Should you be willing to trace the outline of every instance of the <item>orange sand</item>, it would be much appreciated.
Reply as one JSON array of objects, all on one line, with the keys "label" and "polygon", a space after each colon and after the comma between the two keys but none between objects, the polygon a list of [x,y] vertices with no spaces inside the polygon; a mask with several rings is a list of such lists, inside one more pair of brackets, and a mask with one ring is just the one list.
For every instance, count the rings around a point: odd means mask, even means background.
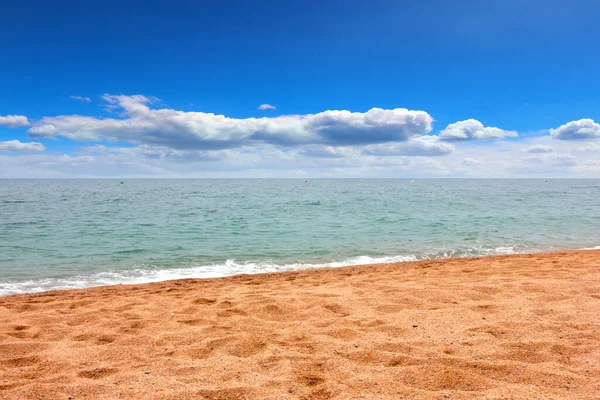
[{"label": "orange sand", "polygon": [[404,399],[535,399],[600,399],[600,251],[574,251],[543,254],[444,260],[231,277],[222,279],[173,281],[135,286],[117,286],[0,297],[0,399]]}]

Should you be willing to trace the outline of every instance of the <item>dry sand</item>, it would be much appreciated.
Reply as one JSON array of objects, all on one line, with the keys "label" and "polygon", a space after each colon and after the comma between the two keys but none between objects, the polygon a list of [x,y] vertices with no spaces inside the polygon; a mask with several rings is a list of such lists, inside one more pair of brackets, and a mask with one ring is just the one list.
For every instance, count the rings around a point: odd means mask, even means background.
[{"label": "dry sand", "polygon": [[535,399],[600,399],[600,251],[574,251],[529,255],[430,261],[233,277],[223,279],[174,281],[132,286],[117,286],[0,297],[0,399],[15,399],[402,399]]}]

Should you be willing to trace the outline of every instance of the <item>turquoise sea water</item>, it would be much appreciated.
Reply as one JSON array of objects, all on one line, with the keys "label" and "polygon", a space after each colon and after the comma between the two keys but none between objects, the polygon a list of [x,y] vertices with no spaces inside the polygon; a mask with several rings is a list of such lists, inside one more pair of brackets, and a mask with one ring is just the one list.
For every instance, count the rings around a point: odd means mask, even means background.
[{"label": "turquoise sea water", "polygon": [[122,283],[137,283],[189,277],[210,277],[316,267],[447,257],[456,257],[595,247],[600,244],[600,180],[468,180],[448,179],[416,180],[343,179],[303,181],[291,180],[125,180],[12,180],[0,180],[0,294],[5,294]]}]

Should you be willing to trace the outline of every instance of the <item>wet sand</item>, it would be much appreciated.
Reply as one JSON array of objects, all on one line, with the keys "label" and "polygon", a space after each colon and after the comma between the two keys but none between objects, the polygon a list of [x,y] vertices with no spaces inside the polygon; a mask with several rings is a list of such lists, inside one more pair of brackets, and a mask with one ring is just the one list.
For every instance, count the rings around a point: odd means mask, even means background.
[{"label": "wet sand", "polygon": [[132,286],[126,285],[0,297],[0,399],[466,399],[599,399],[600,391],[600,251],[571,251],[542,254],[442,260],[240,276],[219,279],[174,281]]}]

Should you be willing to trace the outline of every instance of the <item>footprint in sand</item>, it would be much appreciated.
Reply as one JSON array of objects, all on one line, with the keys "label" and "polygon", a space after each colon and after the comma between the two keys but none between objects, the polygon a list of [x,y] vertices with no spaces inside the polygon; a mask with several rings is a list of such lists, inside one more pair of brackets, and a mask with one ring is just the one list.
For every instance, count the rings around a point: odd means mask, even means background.
[{"label": "footprint in sand", "polygon": [[9,368],[17,368],[28,367],[42,362],[42,358],[35,356],[27,356],[23,357],[18,357],[0,361],[0,364]]},{"label": "footprint in sand", "polygon": [[16,325],[12,327],[13,330],[18,331],[22,331],[30,329],[30,326],[26,325]]},{"label": "footprint in sand", "polygon": [[246,316],[247,312],[237,308],[230,308],[223,311],[216,313],[220,317],[227,317],[225,318],[236,316]]},{"label": "footprint in sand", "polygon": [[115,368],[97,368],[90,370],[84,370],[77,373],[78,377],[90,379],[99,379],[115,374],[119,370]]},{"label": "footprint in sand", "polygon": [[193,300],[192,303],[198,305],[211,305],[215,303],[216,301],[215,299],[203,298],[197,298]]},{"label": "footprint in sand", "polygon": [[334,313],[339,314],[343,316],[347,316],[351,314],[350,313],[346,308],[339,304],[335,303],[330,303],[322,306],[325,309]]},{"label": "footprint in sand", "polygon": [[217,305],[218,307],[224,309],[233,307],[235,304],[233,302],[229,301],[226,300],[221,302]]},{"label": "footprint in sand", "polygon": [[33,353],[38,353],[49,348],[51,346],[47,343],[29,342],[26,343],[16,342],[0,344],[0,355],[3,357],[21,357],[28,354]]},{"label": "footprint in sand", "polygon": [[179,320],[176,322],[182,323],[186,325],[193,326],[197,326],[210,325],[212,322],[210,320],[204,319],[187,319],[185,320]]},{"label": "footprint in sand", "polygon": [[211,400],[234,399],[251,399],[256,398],[253,393],[249,388],[241,387],[228,389],[206,390],[200,390],[196,392],[200,399]]}]

